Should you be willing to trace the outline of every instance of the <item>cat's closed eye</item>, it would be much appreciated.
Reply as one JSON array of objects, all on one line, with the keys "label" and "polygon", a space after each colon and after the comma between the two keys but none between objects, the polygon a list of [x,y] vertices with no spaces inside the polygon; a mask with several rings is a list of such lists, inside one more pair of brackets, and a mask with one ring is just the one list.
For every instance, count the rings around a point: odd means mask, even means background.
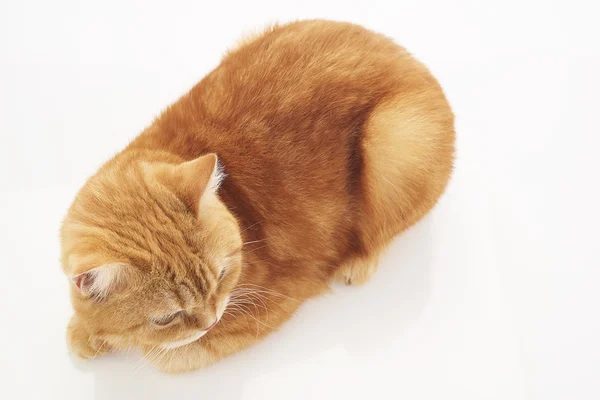
[{"label": "cat's closed eye", "polygon": [[223,268],[220,273],[219,276],[219,278],[217,279],[222,280],[225,275],[226,271],[226,268]]},{"label": "cat's closed eye", "polygon": [[178,312],[161,317],[162,318],[152,319],[153,323],[159,326],[165,326],[171,323],[172,322],[179,316],[183,313],[182,311],[178,311]]}]

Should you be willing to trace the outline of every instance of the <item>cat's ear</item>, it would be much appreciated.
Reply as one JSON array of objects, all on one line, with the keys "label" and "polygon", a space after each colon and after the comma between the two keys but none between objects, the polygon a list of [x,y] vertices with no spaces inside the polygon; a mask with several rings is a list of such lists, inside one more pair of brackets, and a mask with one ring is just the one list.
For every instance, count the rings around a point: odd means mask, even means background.
[{"label": "cat's ear", "polygon": [[197,211],[209,195],[216,193],[222,182],[225,176],[216,154],[212,153],[181,164],[175,167],[174,173],[179,181],[179,185],[178,192],[188,201],[185,201]]},{"label": "cat's ear", "polygon": [[70,277],[71,281],[84,297],[93,298],[98,300],[105,299],[111,292],[124,284],[127,276],[131,267],[127,264],[121,263],[113,263],[94,268],[86,272],[77,274]]},{"label": "cat's ear", "polygon": [[216,154],[211,153],[183,163],[176,166],[166,165],[151,167],[151,174],[162,183],[175,191],[180,199],[189,207],[198,213],[203,204],[207,203],[210,199],[217,191],[225,175]]}]

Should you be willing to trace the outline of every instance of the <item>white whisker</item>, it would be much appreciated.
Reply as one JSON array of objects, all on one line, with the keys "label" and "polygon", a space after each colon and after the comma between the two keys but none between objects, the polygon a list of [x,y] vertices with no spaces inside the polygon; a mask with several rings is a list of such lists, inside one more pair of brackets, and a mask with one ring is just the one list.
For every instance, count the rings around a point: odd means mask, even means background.
[{"label": "white whisker", "polygon": [[134,363],[134,369],[133,374],[137,373],[142,368],[147,365],[148,361],[148,357],[151,357],[158,347],[158,345],[156,345],[152,347],[150,351],[143,355],[141,359],[137,361],[135,365]]},{"label": "white whisker", "polygon": [[252,253],[256,251],[264,248],[268,246],[268,244],[261,246],[253,249],[247,252],[243,252],[242,255],[244,256]]},{"label": "white whisker", "polygon": [[261,221],[259,221],[247,227],[243,230],[240,233],[240,234],[243,233],[249,229],[265,221],[263,220]]},{"label": "white whisker", "polygon": [[104,345],[107,343],[107,340],[104,340],[97,350],[96,352],[92,358],[92,360],[96,358],[99,353]]},{"label": "white whisker", "polygon": [[272,296],[277,296],[285,298],[292,300],[296,302],[300,302],[297,299],[290,297],[278,292],[276,292],[272,290],[259,285],[244,283],[246,284],[239,284],[236,288],[244,289],[248,289],[255,290],[254,287],[258,288],[257,292],[259,292],[274,295]]},{"label": "white whisker", "polygon": [[263,242],[267,240],[265,239],[260,239],[262,240],[258,240],[250,241],[242,243],[242,245],[246,245],[250,244]]},{"label": "white whisker", "polygon": [[242,264],[247,265],[251,265],[262,262],[268,261],[270,260],[264,259],[262,260],[258,260],[251,262],[245,262]]}]

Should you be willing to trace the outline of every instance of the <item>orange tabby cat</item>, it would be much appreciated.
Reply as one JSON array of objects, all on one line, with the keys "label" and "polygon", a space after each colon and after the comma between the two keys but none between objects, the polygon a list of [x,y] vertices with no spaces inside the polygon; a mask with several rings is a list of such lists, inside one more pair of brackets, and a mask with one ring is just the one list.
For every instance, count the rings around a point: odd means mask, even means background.
[{"label": "orange tabby cat", "polygon": [[444,190],[452,169],[454,146],[453,115],[438,83],[422,65],[388,38],[352,24],[323,21],[302,21],[272,28],[226,55],[219,66],[174,104],[124,150],[108,162],[81,188],[62,225],[62,263],[72,283],[72,300],[75,313],[68,327],[68,342],[72,351],[85,358],[133,346],[147,353],[167,353],[154,363],[161,370],[175,373],[199,368],[248,346],[286,321],[304,300],[323,292],[334,279],[350,284],[364,284],[375,271],[379,256],[391,240],[430,210]]}]

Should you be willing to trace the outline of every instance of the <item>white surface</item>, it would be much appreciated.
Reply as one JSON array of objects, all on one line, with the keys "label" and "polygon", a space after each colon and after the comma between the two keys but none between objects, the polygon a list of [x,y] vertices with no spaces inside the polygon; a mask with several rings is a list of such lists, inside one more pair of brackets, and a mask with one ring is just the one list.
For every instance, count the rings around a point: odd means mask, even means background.
[{"label": "white surface", "polygon": [[[598,171],[600,67],[598,14],[591,1],[368,1],[361,5],[304,0],[298,3],[249,1],[236,5],[213,2],[209,8],[199,2],[140,2],[14,1],[0,3],[0,157],[2,242],[0,398],[121,399],[145,398],[208,399],[555,399],[599,399],[600,354],[599,292],[600,262],[597,251],[599,216]],[[361,288],[336,287],[333,294],[308,302],[292,321],[260,344],[207,369],[177,378],[159,374],[132,355],[112,356],[90,362],[72,362],[65,347],[64,332],[70,313],[66,281],[60,272],[57,233],[60,220],[78,187],[104,160],[126,144],[163,109],[218,63],[220,55],[244,32],[270,21],[321,16],[360,23],[395,38],[427,64],[442,83],[457,115],[458,153],[456,172],[448,192],[433,213],[394,243],[372,282]]]}]

